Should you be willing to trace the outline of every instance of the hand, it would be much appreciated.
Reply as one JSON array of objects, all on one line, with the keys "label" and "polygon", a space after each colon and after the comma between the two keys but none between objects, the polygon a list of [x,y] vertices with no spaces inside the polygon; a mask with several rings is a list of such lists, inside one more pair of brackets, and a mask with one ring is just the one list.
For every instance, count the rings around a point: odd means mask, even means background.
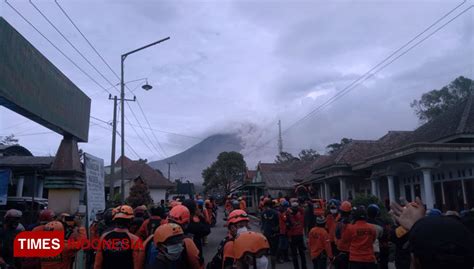
[{"label": "hand", "polygon": [[394,202],[391,203],[392,214],[399,224],[408,231],[417,221],[425,216],[425,209],[421,200],[418,196],[414,202],[410,203],[405,207],[400,206],[398,203]]}]

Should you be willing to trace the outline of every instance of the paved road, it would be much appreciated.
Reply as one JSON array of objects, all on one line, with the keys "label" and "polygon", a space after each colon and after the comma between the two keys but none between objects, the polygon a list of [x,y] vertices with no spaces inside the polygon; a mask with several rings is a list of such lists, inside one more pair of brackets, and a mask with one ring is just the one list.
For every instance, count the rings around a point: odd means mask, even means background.
[{"label": "paved road", "polygon": [[[224,225],[225,221],[222,220],[224,216],[222,207],[220,207],[218,213],[218,217],[216,227],[212,228],[211,233],[208,237],[208,244],[204,248],[203,253],[204,251],[205,263],[209,262],[215,254],[217,250],[219,243],[223,240],[227,233],[227,229]],[[286,263],[282,264],[277,264],[277,269],[289,269],[293,268],[292,263]],[[251,230],[261,232],[256,222],[251,221]],[[312,268],[311,266],[307,268]],[[309,263],[308,261],[308,265],[310,265]]]},{"label": "paved road", "polygon": [[[217,250],[219,243],[223,240],[227,233],[227,229],[224,225],[225,221],[223,221],[223,216],[224,216],[222,207],[220,207],[218,213],[218,217],[216,227],[212,228],[211,233],[208,237],[208,244],[204,248],[204,255],[206,264],[210,261],[215,254]],[[277,264],[276,269],[292,269],[293,267],[292,262],[287,262],[289,263]],[[258,225],[255,221],[251,221],[250,226],[251,226],[251,230],[260,232]],[[312,268],[312,264],[307,254],[307,268]],[[389,267],[391,269],[395,268],[393,264],[390,264]],[[268,268],[270,269],[270,264]]]}]

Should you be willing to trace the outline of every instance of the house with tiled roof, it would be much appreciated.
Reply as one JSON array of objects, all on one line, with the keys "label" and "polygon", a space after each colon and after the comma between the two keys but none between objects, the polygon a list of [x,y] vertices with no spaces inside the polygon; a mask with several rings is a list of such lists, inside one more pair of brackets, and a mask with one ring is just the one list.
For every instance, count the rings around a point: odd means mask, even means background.
[{"label": "house with tiled roof", "polygon": [[343,200],[354,198],[356,194],[373,194],[386,201],[399,201],[402,197],[410,201],[419,195],[429,208],[435,207],[441,209],[457,210],[474,207],[474,95],[436,118],[412,131],[390,131],[384,136],[377,140],[354,140],[336,152],[327,157],[313,168],[312,174],[300,184],[314,189],[318,196],[328,199],[335,198]]},{"label": "house with tiled roof", "polygon": [[[141,181],[147,184],[151,197],[155,203],[159,203],[161,199],[166,199],[166,194],[168,190],[174,187],[174,184],[166,178],[158,171],[149,166],[146,160],[132,160],[126,157],[124,159],[124,183],[125,197],[129,196],[130,189],[136,181]],[[113,181],[114,193],[120,193],[121,181],[121,159],[119,158],[116,163],[115,171],[113,176],[110,175],[110,167],[106,167],[106,178],[107,186],[111,178]]]}]

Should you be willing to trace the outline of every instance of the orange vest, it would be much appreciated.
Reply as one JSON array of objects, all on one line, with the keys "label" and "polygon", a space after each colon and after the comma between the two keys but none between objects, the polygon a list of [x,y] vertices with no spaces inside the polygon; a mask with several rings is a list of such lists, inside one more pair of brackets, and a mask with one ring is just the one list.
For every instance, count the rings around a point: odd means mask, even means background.
[{"label": "orange vest", "polygon": [[320,227],[315,227],[310,230],[308,237],[308,245],[310,250],[310,254],[312,259],[316,258],[321,254],[323,250],[325,250],[328,257],[332,258],[333,257],[332,250],[330,243],[329,236],[326,230]]},{"label": "orange vest", "polygon": [[342,236],[343,240],[350,242],[350,251],[349,259],[350,261],[372,263],[376,261],[375,255],[374,253],[373,244],[376,239],[376,232],[375,228],[372,224],[368,224],[365,220],[359,220],[352,224],[348,225]]}]

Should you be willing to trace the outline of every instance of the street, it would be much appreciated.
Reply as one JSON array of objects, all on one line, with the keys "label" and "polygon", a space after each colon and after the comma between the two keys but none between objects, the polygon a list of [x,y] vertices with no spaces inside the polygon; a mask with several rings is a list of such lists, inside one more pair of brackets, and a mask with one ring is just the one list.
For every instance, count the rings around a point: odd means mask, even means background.
[{"label": "street", "polygon": [[[227,233],[227,229],[228,228],[224,227],[225,222],[223,219],[224,214],[222,206],[220,207],[218,213],[217,223],[215,227],[212,228],[211,233],[208,238],[208,244],[204,248],[204,252],[205,262],[207,263],[211,261],[216,252],[220,242],[223,240]],[[292,268],[292,263],[285,263],[283,264],[277,264],[276,268],[281,269],[288,269]],[[258,225],[255,221],[251,220],[250,225],[252,231],[260,232]],[[309,265],[308,259],[307,264]],[[310,268],[312,267],[307,267]]]}]

